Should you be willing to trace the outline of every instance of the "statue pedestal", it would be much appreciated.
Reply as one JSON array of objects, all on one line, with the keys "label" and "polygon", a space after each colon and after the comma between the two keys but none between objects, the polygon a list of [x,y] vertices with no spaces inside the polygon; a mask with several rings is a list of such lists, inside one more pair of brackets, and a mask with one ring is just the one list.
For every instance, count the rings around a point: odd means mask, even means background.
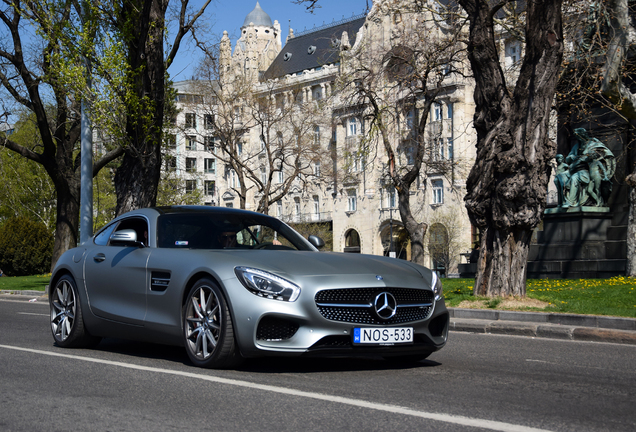
[{"label": "statue pedestal", "polygon": [[626,239],[626,227],[612,225],[612,215],[608,208],[588,207],[564,208],[548,209],[544,215],[543,229],[536,232],[537,243],[530,246],[527,278],[604,278],[625,274]]}]

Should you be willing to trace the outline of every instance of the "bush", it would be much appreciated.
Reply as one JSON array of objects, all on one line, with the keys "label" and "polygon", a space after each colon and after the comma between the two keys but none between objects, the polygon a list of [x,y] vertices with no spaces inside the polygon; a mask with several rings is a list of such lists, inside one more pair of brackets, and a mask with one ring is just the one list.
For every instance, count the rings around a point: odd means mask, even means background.
[{"label": "bush", "polygon": [[0,228],[0,267],[7,276],[22,276],[48,273],[50,270],[54,240],[53,235],[49,232],[44,224],[22,217],[14,217],[7,220]]}]

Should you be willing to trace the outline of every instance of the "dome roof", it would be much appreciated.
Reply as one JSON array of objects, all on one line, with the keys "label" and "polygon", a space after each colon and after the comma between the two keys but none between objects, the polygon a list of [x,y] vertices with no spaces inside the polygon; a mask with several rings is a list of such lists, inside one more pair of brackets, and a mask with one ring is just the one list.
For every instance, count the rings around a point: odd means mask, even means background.
[{"label": "dome roof", "polygon": [[250,23],[254,23],[255,26],[263,26],[272,27],[273,25],[272,21],[269,15],[262,9],[257,1],[255,8],[247,15],[243,24],[242,28],[249,26]]}]

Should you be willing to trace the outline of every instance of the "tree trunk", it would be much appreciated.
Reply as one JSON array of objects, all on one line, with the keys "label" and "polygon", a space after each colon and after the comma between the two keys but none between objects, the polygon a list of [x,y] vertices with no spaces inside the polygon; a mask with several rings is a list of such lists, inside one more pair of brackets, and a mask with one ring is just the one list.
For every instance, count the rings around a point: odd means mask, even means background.
[{"label": "tree trunk", "polygon": [[528,249],[532,234],[532,230],[522,229],[499,229],[495,227],[486,227],[481,239],[477,273],[474,288],[474,295],[493,297],[494,296],[525,296],[525,285]]},{"label": "tree trunk", "polygon": [[78,241],[79,217],[80,209],[79,200],[80,189],[78,179],[73,179],[62,184],[56,184],[57,204],[56,227],[51,266],[51,272],[59,258],[65,251],[77,246]]},{"label": "tree trunk", "polygon": [[513,94],[509,91],[499,60],[493,24],[494,11],[489,6],[489,2],[476,0],[459,0],[468,14],[470,22],[469,56],[476,83],[474,95],[476,106],[474,124],[477,134],[477,157],[467,181],[467,192],[465,202],[471,222],[480,228],[482,236],[474,294],[492,296],[525,295],[526,264],[529,244],[533,230],[541,220],[545,208],[550,169],[549,161],[555,156],[556,145],[547,138],[548,121],[563,54],[563,43],[560,0],[536,0],[527,2],[526,51]]},{"label": "tree trunk", "polygon": [[402,188],[398,190],[398,201],[400,216],[405,228],[408,232],[411,244],[411,257],[410,261],[424,266],[424,238],[426,234],[428,226],[426,223],[420,223],[414,218],[410,208],[410,194],[409,189],[403,190]]},{"label": "tree trunk", "polygon": [[126,30],[130,24],[134,32],[128,40],[128,61],[131,67],[130,79],[136,95],[128,102],[127,109],[126,132],[129,140],[122,162],[115,176],[115,189],[117,196],[116,214],[118,215],[134,209],[155,206],[161,169],[161,149],[165,94],[165,65],[163,48],[164,38],[164,18],[168,1],[156,0],[131,2],[122,12],[119,23]]},{"label": "tree trunk", "polygon": [[636,277],[636,173],[633,173],[627,177],[626,182],[630,186],[629,207],[629,213],[627,229],[627,262],[626,275],[630,277]]}]

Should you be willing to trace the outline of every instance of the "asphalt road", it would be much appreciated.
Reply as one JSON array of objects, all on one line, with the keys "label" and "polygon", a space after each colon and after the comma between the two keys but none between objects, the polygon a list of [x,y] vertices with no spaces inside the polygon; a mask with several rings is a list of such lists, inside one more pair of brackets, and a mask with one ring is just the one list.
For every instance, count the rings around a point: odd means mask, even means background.
[{"label": "asphalt road", "polygon": [[205,370],[191,366],[183,349],[110,339],[102,341],[96,349],[62,349],[53,345],[48,322],[48,304],[0,301],[0,431],[44,430],[131,431],[211,430],[216,431],[384,430],[451,431],[499,430],[514,431],[548,430],[559,431],[636,431],[636,346],[626,345],[451,332],[447,347],[416,366],[398,367],[378,359],[297,359],[271,358],[250,361],[238,370],[223,371]]}]

